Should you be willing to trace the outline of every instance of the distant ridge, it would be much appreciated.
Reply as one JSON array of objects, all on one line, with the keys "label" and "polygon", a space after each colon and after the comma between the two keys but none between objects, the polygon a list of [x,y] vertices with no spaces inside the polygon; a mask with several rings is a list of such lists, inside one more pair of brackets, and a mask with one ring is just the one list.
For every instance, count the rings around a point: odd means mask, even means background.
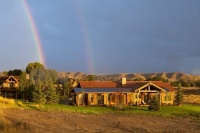
[{"label": "distant ridge", "polygon": [[[170,81],[184,80],[200,80],[200,74],[199,76],[195,75],[187,74],[179,72],[166,73],[164,72],[162,73],[127,73],[109,74],[95,74],[95,80],[115,80],[113,81],[120,80],[122,78],[127,78],[127,80],[137,80],[135,79],[145,80],[149,78],[156,78],[161,77]],[[88,75],[88,74],[81,72],[60,72],[58,73],[59,77],[61,77],[66,76],[71,78],[78,79],[85,79]]]}]

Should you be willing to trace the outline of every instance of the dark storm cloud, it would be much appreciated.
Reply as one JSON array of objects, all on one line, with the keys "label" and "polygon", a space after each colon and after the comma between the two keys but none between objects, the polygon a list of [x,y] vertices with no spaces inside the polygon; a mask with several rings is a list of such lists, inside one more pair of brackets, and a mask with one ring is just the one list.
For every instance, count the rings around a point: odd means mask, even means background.
[{"label": "dark storm cloud", "polygon": [[180,71],[188,73],[196,73],[200,71],[200,44],[200,0],[175,0],[171,1],[145,0],[128,0],[124,1],[120,0],[103,0],[99,1],[87,0],[82,1],[76,0],[45,1],[35,0],[33,1],[28,1],[33,16],[38,28],[44,49],[47,63],[49,67],[53,67],[59,71],[79,71],[88,72],[88,62],[91,62],[96,73],[140,72],[169,72]]}]

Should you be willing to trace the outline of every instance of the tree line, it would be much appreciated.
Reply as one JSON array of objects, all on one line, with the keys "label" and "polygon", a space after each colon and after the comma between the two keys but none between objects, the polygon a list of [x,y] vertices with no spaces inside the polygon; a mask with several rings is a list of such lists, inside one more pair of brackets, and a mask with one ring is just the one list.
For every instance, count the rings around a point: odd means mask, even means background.
[{"label": "tree line", "polygon": [[18,93],[19,97],[26,100],[34,102],[38,104],[55,104],[59,102],[60,96],[67,98],[70,87],[70,83],[68,77],[59,78],[56,70],[46,69],[43,64],[42,64],[38,62],[33,62],[35,63],[29,63],[27,66],[25,71],[19,70],[21,69],[10,70],[7,72],[3,72],[4,74],[9,76],[11,75],[15,76],[19,76],[19,80],[20,80],[19,84]]}]

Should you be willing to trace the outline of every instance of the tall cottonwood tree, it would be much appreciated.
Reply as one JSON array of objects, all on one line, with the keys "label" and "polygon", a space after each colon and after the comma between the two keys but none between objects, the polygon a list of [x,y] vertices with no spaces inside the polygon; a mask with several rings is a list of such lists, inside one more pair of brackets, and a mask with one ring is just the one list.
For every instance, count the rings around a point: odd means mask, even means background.
[{"label": "tall cottonwood tree", "polygon": [[38,62],[33,62],[35,63],[29,63],[27,67],[26,68],[26,73],[29,74],[33,71],[31,70],[37,69],[44,70],[45,69],[44,65]]}]

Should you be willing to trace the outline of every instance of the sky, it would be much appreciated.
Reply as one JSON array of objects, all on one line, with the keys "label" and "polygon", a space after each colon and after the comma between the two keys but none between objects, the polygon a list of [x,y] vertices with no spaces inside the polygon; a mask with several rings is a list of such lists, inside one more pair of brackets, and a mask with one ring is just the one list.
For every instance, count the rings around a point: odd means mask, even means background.
[{"label": "sky", "polygon": [[[90,74],[104,74],[127,73],[140,73],[163,72],[181,72],[191,74],[200,74],[200,0],[99,0],[9,0],[0,0],[0,62],[0,71],[6,71],[14,69],[20,69],[25,70],[28,63],[40,61],[41,56],[44,58],[45,67],[49,69],[54,69],[60,72],[82,72]],[[41,53],[39,53],[36,40],[37,37],[41,45]],[[35,31],[37,31],[37,35],[33,33],[33,23],[35,26]],[[32,20],[32,28],[28,14],[28,10]]]}]

